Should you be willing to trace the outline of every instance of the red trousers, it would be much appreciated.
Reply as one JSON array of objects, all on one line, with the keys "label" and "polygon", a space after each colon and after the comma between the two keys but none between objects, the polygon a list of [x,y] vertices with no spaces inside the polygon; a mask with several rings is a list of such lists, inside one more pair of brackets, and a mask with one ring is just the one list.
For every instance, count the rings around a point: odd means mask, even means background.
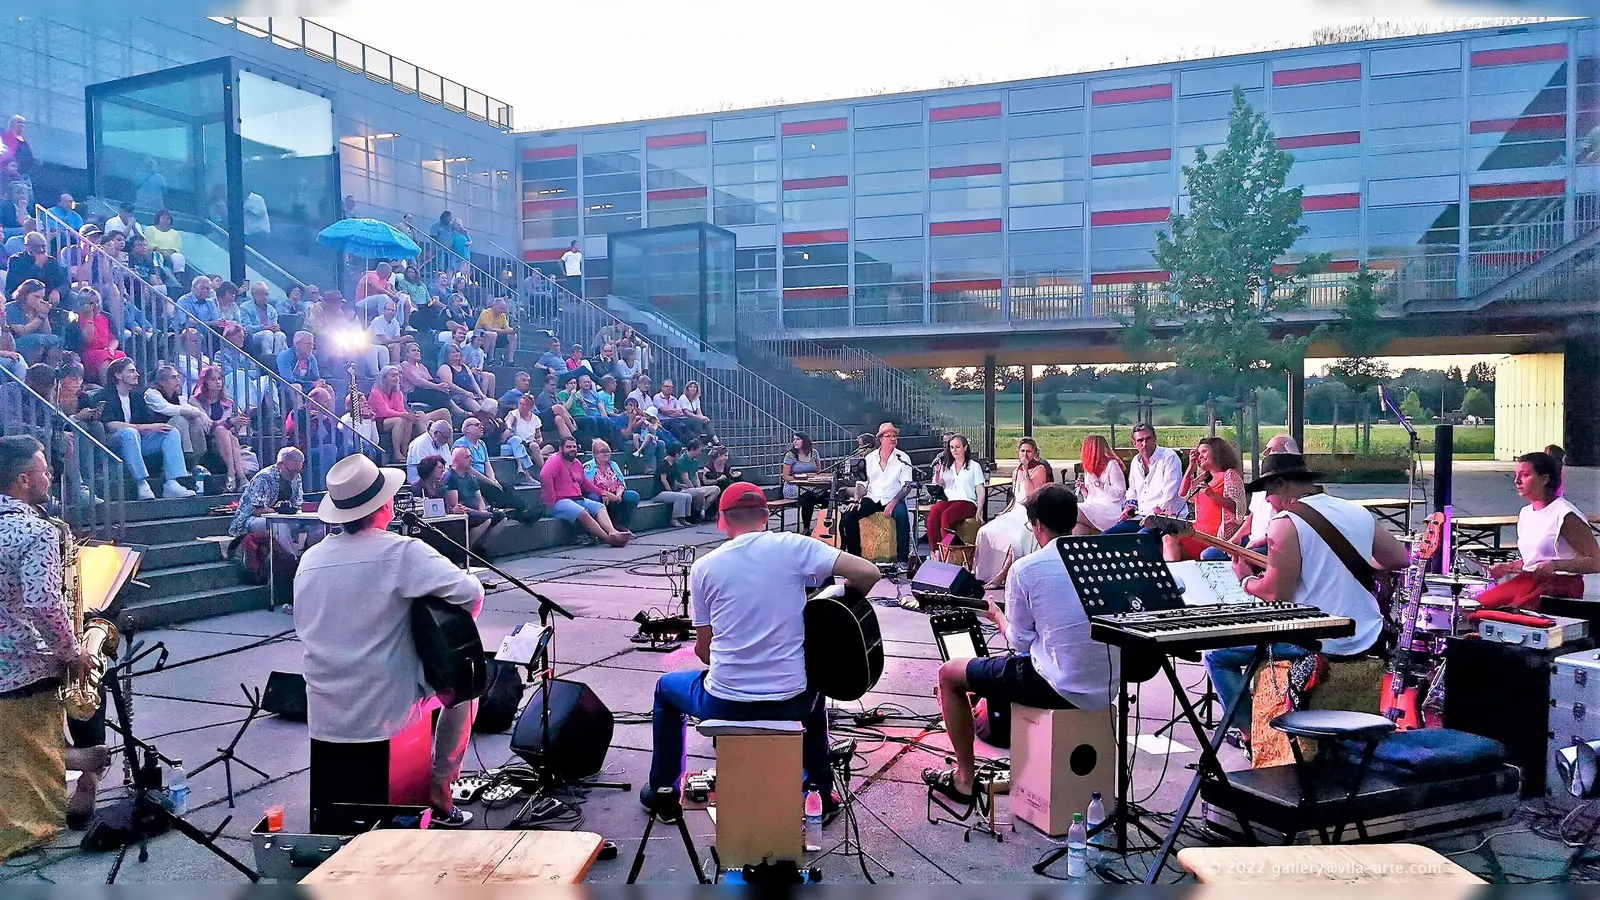
[{"label": "red trousers", "polygon": [[954,525],[962,520],[977,517],[977,508],[972,502],[959,501],[940,501],[933,504],[927,514],[927,529],[931,548],[942,544],[946,532]]},{"label": "red trousers", "polygon": [[1500,584],[1494,585],[1478,595],[1477,599],[1482,609],[1513,607],[1533,611],[1539,610],[1539,601],[1542,596],[1553,596],[1576,599],[1583,596],[1583,580],[1581,576],[1562,574],[1541,575],[1528,573],[1518,573]]}]

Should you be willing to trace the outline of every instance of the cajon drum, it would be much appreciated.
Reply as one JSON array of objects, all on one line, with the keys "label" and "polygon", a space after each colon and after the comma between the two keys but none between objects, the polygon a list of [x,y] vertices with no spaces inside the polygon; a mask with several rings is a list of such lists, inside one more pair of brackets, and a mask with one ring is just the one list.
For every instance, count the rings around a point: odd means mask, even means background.
[{"label": "cajon drum", "polygon": [[[1287,735],[1271,727],[1270,720],[1289,711],[1288,694],[1289,662],[1276,661],[1269,665],[1263,665],[1257,673],[1252,700],[1252,715],[1250,723],[1235,723],[1239,727],[1249,726],[1252,769],[1292,764],[1294,760]],[[1330,661],[1325,680],[1315,685],[1306,698],[1305,708],[1379,713],[1379,688],[1385,669],[1384,661],[1374,658]],[[1314,742],[1303,742],[1303,753],[1309,758],[1315,754]]]},{"label": "cajon drum", "polygon": [[801,860],[804,853],[803,839],[802,748],[803,725],[799,722],[706,720],[698,725],[700,732],[714,740],[716,761],[716,849],[721,868],[735,870],[747,865],[758,865],[764,860]]},{"label": "cajon drum", "polygon": [[894,520],[877,513],[861,518],[859,525],[861,536],[862,557],[875,563],[891,563],[896,561],[898,547]]},{"label": "cajon drum", "polygon": [[1086,812],[1093,792],[1100,791],[1103,800],[1114,796],[1117,755],[1111,711],[1046,710],[1011,704],[1011,778],[1010,807],[1015,818],[1028,823],[1050,837],[1067,833],[1074,812]]}]

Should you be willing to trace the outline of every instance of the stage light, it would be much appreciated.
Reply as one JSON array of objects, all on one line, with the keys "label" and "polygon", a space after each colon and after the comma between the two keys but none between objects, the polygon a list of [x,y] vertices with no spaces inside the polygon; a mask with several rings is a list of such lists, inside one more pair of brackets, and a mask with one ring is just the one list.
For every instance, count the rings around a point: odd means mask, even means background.
[{"label": "stage light", "polygon": [[342,351],[351,353],[365,351],[369,345],[369,336],[366,331],[356,328],[336,331],[332,336],[335,347]]}]

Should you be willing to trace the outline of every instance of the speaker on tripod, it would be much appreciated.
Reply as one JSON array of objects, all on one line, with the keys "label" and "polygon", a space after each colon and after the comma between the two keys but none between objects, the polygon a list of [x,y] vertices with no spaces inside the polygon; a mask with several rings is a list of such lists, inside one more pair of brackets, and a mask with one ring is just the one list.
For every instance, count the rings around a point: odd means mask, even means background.
[{"label": "speaker on tripod", "polygon": [[510,745],[512,751],[537,768],[542,765],[553,775],[572,780],[592,777],[602,770],[613,734],[614,720],[612,713],[586,684],[553,678],[547,685],[539,685],[524,708],[514,730]]}]

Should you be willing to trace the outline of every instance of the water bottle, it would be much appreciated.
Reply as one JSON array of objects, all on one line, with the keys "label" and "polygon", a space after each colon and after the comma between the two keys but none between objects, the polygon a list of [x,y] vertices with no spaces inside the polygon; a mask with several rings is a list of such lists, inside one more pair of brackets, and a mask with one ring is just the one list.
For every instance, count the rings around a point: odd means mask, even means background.
[{"label": "water bottle", "polygon": [[822,832],[822,800],[819,792],[812,790],[806,793],[804,800],[804,849],[808,852],[817,852],[821,850]]},{"label": "water bottle", "polygon": [[171,806],[171,811],[177,815],[185,815],[189,790],[183,765],[182,760],[173,760],[167,777],[167,791]]},{"label": "water bottle", "polygon": [[[1095,865],[1102,859],[1102,849],[1114,846],[1109,829],[1103,829],[1089,837],[1088,858],[1089,865]],[[1087,831],[1092,832],[1105,821],[1105,812],[1101,794],[1097,791],[1092,793],[1086,816]]]},{"label": "water bottle", "polygon": [[1086,881],[1087,867],[1087,830],[1082,813],[1074,813],[1071,825],[1068,832],[1067,842],[1068,882],[1082,883]]}]

